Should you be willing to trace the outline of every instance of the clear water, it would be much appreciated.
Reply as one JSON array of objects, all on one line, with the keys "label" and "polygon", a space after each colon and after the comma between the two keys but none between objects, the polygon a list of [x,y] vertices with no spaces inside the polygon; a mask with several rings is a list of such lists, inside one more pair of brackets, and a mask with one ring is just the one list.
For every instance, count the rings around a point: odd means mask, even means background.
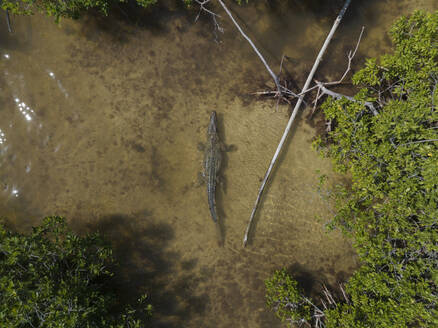
[{"label": "clear water", "polygon": [[[80,232],[99,230],[107,235],[113,243],[121,265],[123,297],[130,302],[146,290],[156,308],[153,327],[279,327],[280,323],[265,308],[263,280],[280,267],[288,267],[310,292],[316,292],[322,282],[334,286],[348,277],[358,264],[350,244],[337,232],[327,234],[323,225],[333,214],[331,205],[317,193],[319,174],[327,174],[332,184],[344,178],[333,175],[330,162],[319,157],[310,146],[316,130],[306,119],[309,109],[305,110],[299,119],[262,201],[249,247],[242,249],[242,239],[258,187],[288,119],[290,109],[284,104],[275,109],[275,101],[258,99],[250,94],[264,89],[269,76],[258,59],[218,7],[225,33],[216,39],[211,22],[206,18],[194,23],[194,16],[175,9],[143,28],[115,19],[84,18],[78,21],[63,20],[57,27],[51,19],[40,16],[13,18],[14,33],[9,36],[4,19],[0,23],[0,105],[0,213],[21,230],[27,230],[45,215],[63,215]],[[263,52],[274,69],[278,70],[282,53],[290,58],[285,67],[298,85],[302,86],[315,57],[335,17],[334,5],[323,7],[305,7],[297,0],[286,5],[268,6],[266,2],[257,2],[244,8],[233,8],[242,25]],[[415,8],[438,9],[436,1],[391,1],[353,2],[324,60],[318,79],[336,79],[346,65],[345,54],[355,43],[362,25],[366,25],[366,32],[354,64],[357,68],[366,56],[374,56],[388,49],[387,29],[397,16],[409,13]],[[220,137],[233,151],[225,153],[221,171],[222,183],[217,192],[220,229],[226,242],[218,246],[217,229],[209,215],[205,186],[199,183],[198,174],[202,169],[203,154],[200,144],[205,142],[209,114],[213,109],[218,112]]]}]

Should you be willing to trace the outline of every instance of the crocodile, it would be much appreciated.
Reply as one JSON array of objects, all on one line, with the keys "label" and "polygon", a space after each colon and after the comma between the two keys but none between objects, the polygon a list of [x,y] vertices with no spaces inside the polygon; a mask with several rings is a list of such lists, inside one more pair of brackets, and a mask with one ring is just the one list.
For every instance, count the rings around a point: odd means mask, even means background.
[{"label": "crocodile", "polygon": [[215,194],[218,174],[220,166],[221,159],[220,144],[219,138],[217,132],[217,116],[215,111],[212,111],[208,128],[207,137],[208,137],[206,149],[204,166],[207,183],[207,190],[208,202],[211,215],[214,222],[218,222],[218,215],[217,217]]}]

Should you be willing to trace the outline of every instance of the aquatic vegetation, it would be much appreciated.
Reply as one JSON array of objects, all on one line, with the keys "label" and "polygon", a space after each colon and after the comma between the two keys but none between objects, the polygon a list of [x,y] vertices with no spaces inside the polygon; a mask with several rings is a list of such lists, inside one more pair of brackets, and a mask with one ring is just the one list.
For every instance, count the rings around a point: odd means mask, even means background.
[{"label": "aquatic vegetation", "polygon": [[[338,171],[351,173],[352,186],[336,192],[334,197],[337,205],[337,214],[331,222],[330,228],[339,228],[351,239],[363,265],[347,282],[343,297],[335,302],[324,304],[314,302],[305,314],[292,311],[288,317],[295,320],[298,313],[309,326],[322,327],[430,327],[438,325],[438,280],[438,243],[437,222],[438,178],[437,174],[438,126],[437,104],[438,100],[438,12],[431,14],[416,11],[410,18],[402,17],[393,26],[390,33],[394,46],[393,53],[384,55],[379,59],[369,59],[362,70],[355,74],[352,82],[362,88],[354,98],[360,102],[328,99],[323,106],[326,117],[334,123],[335,129],[329,133],[329,143],[320,138],[314,145],[326,156],[331,157]],[[272,304],[272,298],[281,299],[283,294],[272,288],[272,281],[278,278],[276,273],[268,282],[268,304]],[[377,115],[364,106],[363,102],[373,102],[377,110]],[[296,295],[298,286],[289,283],[290,294]],[[274,311],[286,320],[280,310],[271,306]]]},{"label": "aquatic vegetation", "polygon": [[[75,234],[68,229],[64,219],[60,217],[46,217],[41,225],[34,228],[30,234],[22,234],[9,231],[4,225],[0,223],[0,321],[3,327],[109,327],[117,328],[128,327],[145,327],[144,322],[135,318],[136,310],[127,307],[123,313],[116,314],[113,309],[118,305],[116,296],[105,286],[113,275],[110,269],[114,263],[111,249],[98,234],[87,235],[82,237]],[[143,305],[148,314],[151,309],[150,305]],[[138,301],[142,304],[145,300],[145,295]]]}]

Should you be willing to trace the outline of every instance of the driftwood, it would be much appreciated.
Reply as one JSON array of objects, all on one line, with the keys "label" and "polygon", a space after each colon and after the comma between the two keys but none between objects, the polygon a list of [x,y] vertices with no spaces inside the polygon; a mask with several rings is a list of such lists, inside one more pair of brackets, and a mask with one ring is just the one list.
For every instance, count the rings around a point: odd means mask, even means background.
[{"label": "driftwood", "polygon": [[[299,96],[299,97],[282,137],[273,157],[266,173],[263,180],[257,196],[256,201],[251,214],[245,233],[243,240],[243,246],[245,247],[248,240],[248,236],[251,226],[253,220],[264,189],[269,178],[272,170],[276,162],[291,128],[293,122],[303,101],[304,95]],[[343,7],[339,13],[323,45],[315,61],[311,71],[309,74],[302,90],[302,94],[305,93],[308,88],[327,48],[350,3],[352,0],[346,0]],[[217,0],[220,1],[222,4],[222,0]]]},{"label": "driftwood", "polygon": [[279,82],[279,79],[277,75],[273,72],[260,52],[250,38],[244,33],[242,29],[234,18],[231,13],[222,0],[217,0],[219,3],[223,8],[232,21],[233,23],[239,31],[242,36],[246,39],[258,56],[273,79],[275,84],[277,88],[277,90],[280,96],[282,95],[282,88]]}]

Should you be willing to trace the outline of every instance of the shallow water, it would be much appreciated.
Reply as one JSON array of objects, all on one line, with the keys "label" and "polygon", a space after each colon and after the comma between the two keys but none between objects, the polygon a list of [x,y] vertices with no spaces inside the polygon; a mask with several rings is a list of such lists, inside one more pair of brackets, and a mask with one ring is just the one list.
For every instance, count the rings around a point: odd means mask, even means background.
[{"label": "shallow water", "polygon": [[[330,162],[320,157],[309,147],[316,131],[305,119],[306,111],[299,119],[260,207],[249,246],[245,250],[240,245],[258,187],[288,119],[289,111],[285,104],[275,110],[275,101],[257,99],[250,93],[264,89],[269,76],[248,45],[224,16],[219,22],[226,32],[217,39],[210,21],[206,19],[193,23],[193,16],[174,9],[149,26],[140,27],[115,19],[85,18],[79,21],[63,20],[58,27],[50,19],[39,16],[14,18],[14,34],[8,35],[5,21],[1,22],[0,105],[0,213],[24,231],[46,215],[64,215],[78,231],[101,230],[111,239],[121,264],[123,296],[129,301],[146,291],[156,308],[153,327],[276,327],[281,325],[265,308],[263,280],[280,267],[288,267],[309,292],[318,291],[321,281],[333,285],[346,279],[358,265],[352,247],[338,232],[326,233],[323,225],[333,214],[331,205],[316,190],[319,174],[327,174],[332,184],[344,180],[332,173]],[[243,25],[277,71],[283,53],[291,58],[284,66],[300,87],[334,19],[333,15],[302,7],[296,0],[287,6],[271,6],[261,1],[245,8],[233,8]],[[342,74],[346,64],[345,53],[354,46],[362,25],[366,25],[366,32],[354,64],[358,66],[365,56],[375,56],[389,48],[385,31],[397,16],[409,13],[415,8],[438,9],[436,1],[363,1],[353,2],[325,58],[318,79],[336,79],[335,72]],[[222,182],[217,194],[224,245],[218,245],[217,230],[209,215],[205,186],[199,182],[198,174],[202,169],[203,154],[201,144],[206,141],[206,130],[211,109],[218,112],[220,138],[232,150],[224,154],[221,173]]]}]

